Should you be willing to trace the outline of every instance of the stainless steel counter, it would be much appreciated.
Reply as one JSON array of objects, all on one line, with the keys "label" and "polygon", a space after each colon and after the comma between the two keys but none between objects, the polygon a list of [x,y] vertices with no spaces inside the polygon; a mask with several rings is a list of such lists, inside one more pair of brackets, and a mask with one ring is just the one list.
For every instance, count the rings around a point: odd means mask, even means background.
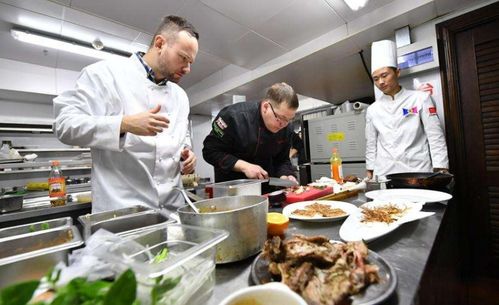
[{"label": "stainless steel counter", "polygon": [[[368,248],[379,254],[393,266],[396,271],[398,279],[398,284],[395,292],[384,304],[412,304],[416,296],[422,277],[424,269],[427,263],[446,210],[446,206],[440,203],[427,203],[422,210],[436,212],[433,216],[420,220],[405,224],[389,234],[368,244]],[[217,265],[216,270],[216,285],[212,295],[206,305],[217,305],[229,294],[241,288],[253,285],[250,276],[251,264],[255,257],[252,257],[243,261],[229,264]],[[342,221],[332,222],[304,222],[292,220],[285,236],[291,236],[294,232],[309,235],[324,235],[334,240],[340,240],[339,231]],[[344,200],[358,206],[366,201],[364,194],[360,193],[358,197]]]}]

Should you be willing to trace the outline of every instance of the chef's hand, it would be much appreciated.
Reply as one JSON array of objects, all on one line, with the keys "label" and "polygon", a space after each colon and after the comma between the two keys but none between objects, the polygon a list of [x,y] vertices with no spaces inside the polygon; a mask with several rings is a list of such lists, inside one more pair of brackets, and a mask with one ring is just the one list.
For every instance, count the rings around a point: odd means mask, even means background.
[{"label": "chef's hand", "polygon": [[234,170],[245,174],[247,178],[254,179],[266,179],[268,178],[268,174],[263,168],[258,165],[253,164],[245,161],[243,160],[238,160],[234,166]]},{"label": "chef's hand", "polygon": [[190,174],[194,172],[196,163],[196,157],[193,151],[187,148],[184,148],[181,153],[181,160],[183,160],[183,165],[181,171],[182,174]]},{"label": "chef's hand", "polygon": [[281,178],[279,179],[284,179],[292,181],[298,183],[297,179],[293,176],[292,175],[286,176],[287,175],[283,175],[279,177]]},{"label": "chef's hand", "polygon": [[369,179],[367,180],[371,180],[373,176],[373,170],[367,170],[366,173],[366,177]]},{"label": "chef's hand", "polygon": [[129,132],[133,134],[145,136],[154,136],[158,133],[162,132],[164,128],[168,128],[169,124],[169,119],[162,115],[158,114],[161,108],[160,104],[155,106],[155,107],[145,112],[140,113],[132,115],[123,116],[120,128],[120,134],[125,134],[123,133]]}]

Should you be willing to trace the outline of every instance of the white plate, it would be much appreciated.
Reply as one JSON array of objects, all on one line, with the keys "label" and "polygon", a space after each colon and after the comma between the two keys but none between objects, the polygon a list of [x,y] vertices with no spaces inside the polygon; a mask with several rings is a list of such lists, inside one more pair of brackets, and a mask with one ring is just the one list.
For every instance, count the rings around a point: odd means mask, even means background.
[{"label": "white plate", "polygon": [[[320,200],[315,200],[313,201],[304,201],[291,204],[288,205],[284,208],[282,213],[286,216],[291,219],[303,220],[304,221],[321,222],[332,221],[342,219],[346,217],[352,213],[357,211],[358,209],[355,205],[345,202],[340,201]],[[319,216],[309,217],[298,215],[292,214],[292,212],[298,209],[305,209],[306,206],[313,204],[314,203],[318,203],[330,206],[330,207],[342,209],[346,214],[344,215],[333,217],[325,217]]]},{"label": "white plate", "polygon": [[422,189],[412,189],[408,188],[406,189],[394,189],[378,190],[372,191],[365,193],[366,197],[371,199],[386,200],[405,200],[413,202],[441,202],[446,201],[452,198],[450,194],[438,191]]},{"label": "white plate", "polygon": [[389,204],[394,204],[398,206],[408,208],[405,214],[398,220],[389,224],[381,222],[373,222],[365,223],[361,222],[363,216],[360,208],[357,212],[351,214],[342,225],[339,231],[340,238],[345,241],[354,241],[363,240],[367,242],[371,241],[387,234],[398,228],[401,224],[433,215],[435,213],[429,212],[420,212],[423,202],[395,201],[391,200],[390,202],[386,201],[374,200],[376,201],[368,202],[362,206],[372,207],[381,206]]}]

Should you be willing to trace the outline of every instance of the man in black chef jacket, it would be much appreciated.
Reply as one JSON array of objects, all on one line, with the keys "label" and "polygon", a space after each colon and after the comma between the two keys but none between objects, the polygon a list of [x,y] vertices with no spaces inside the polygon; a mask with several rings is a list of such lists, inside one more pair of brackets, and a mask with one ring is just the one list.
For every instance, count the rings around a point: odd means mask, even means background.
[{"label": "man in black chef jacket", "polygon": [[285,83],[276,83],[269,88],[264,99],[260,101],[244,102],[228,106],[222,109],[213,122],[211,133],[204,139],[203,156],[206,161],[215,167],[215,182],[221,182],[231,180],[248,178],[255,179],[265,179],[269,177],[276,177],[296,181],[289,157],[290,144],[289,140],[293,131],[289,124],[294,118],[297,109],[299,105],[297,96],[292,87]]}]

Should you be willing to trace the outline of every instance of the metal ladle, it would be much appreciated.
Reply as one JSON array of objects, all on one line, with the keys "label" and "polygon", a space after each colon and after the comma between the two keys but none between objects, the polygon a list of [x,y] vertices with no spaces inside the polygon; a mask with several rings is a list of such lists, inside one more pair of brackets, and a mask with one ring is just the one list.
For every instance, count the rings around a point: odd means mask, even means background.
[{"label": "metal ladle", "polygon": [[190,199],[184,189],[183,189],[179,187],[173,187],[173,189],[177,190],[181,193],[185,200],[188,204],[194,211],[194,212],[198,214],[200,213],[199,210]]}]

